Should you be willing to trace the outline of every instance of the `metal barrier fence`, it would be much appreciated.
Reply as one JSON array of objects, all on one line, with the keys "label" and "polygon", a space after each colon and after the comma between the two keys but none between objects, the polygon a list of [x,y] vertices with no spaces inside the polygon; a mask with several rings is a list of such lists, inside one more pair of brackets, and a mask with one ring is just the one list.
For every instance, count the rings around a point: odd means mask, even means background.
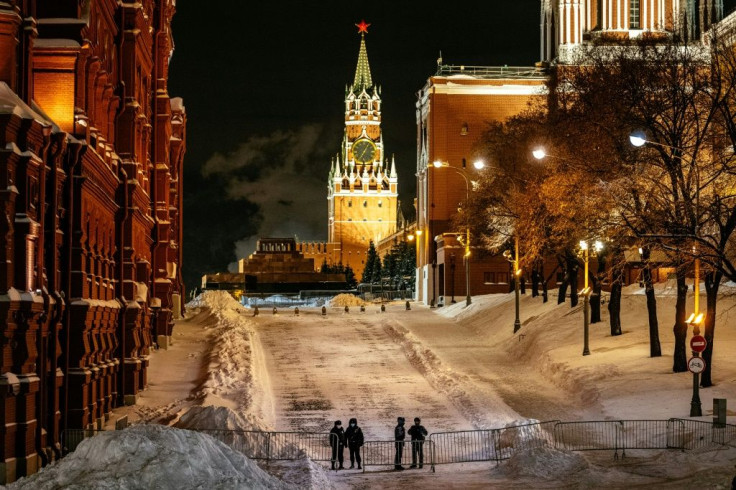
[{"label": "metal barrier fence", "polygon": [[682,435],[680,441],[680,448],[684,450],[694,450],[710,448],[715,445],[730,446],[736,447],[736,425],[728,424],[713,423],[699,420],[681,419],[670,419],[681,424],[682,428]]},{"label": "metal barrier fence", "polygon": [[431,442],[431,462],[432,470],[438,464],[446,464],[470,462],[499,461],[510,458],[515,452],[541,447],[555,445],[552,436],[553,430],[558,421],[548,421],[538,423],[518,425],[497,429],[435,433],[431,434],[429,438]]},{"label": "metal barrier fence", "polygon": [[[423,441],[413,441],[409,440],[401,441],[366,441],[362,449],[363,471],[369,466],[389,466],[393,467],[397,464],[404,466],[415,464],[422,466],[425,464],[431,465],[432,457],[432,441],[428,439]],[[398,463],[396,459],[397,449],[400,456]],[[416,456],[412,453],[416,450]]]},{"label": "metal barrier fence", "polygon": [[330,434],[317,432],[271,432],[232,430],[208,429],[191,429],[211,436],[252,459],[271,460],[294,460],[306,456],[315,461],[331,461],[331,455]]},{"label": "metal barrier fence", "polygon": [[66,429],[61,432],[61,438],[62,453],[65,455],[76,450],[77,446],[85,439],[96,435],[105,430],[89,429]]},{"label": "metal barrier fence", "polygon": [[676,420],[620,420],[573,422],[561,422],[556,424],[554,428],[555,448],[573,451],[604,450],[615,450],[614,457],[618,458],[618,451],[621,450],[624,457],[626,449],[681,449],[684,426]]},{"label": "metal barrier fence", "polygon": [[[544,447],[573,451],[613,450],[616,459],[620,450],[624,457],[626,449],[663,449],[700,450],[720,446],[736,446],[736,425],[712,423],[705,421],[675,418],[667,420],[618,420],[571,422],[549,421],[494,429],[433,433],[421,445],[423,460],[434,471],[435,465],[472,462],[499,461],[508,459],[518,452]],[[314,461],[327,462],[333,459],[329,433],[315,432],[272,432],[212,429],[192,429],[211,436],[254,460],[293,460],[306,456]],[[394,466],[398,441],[366,441],[361,451],[364,469],[368,466]],[[85,438],[93,436],[102,431],[90,429],[69,429],[62,431],[61,441],[64,454],[74,451]],[[401,455],[400,463],[405,466],[412,463],[412,441],[405,441],[399,448]],[[417,453],[417,465],[422,462]]]}]

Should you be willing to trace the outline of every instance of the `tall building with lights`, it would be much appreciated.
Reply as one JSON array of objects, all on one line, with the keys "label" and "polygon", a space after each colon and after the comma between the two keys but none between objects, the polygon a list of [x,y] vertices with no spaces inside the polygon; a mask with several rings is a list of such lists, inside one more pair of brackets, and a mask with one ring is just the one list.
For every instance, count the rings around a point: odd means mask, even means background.
[{"label": "tall building with lights", "polygon": [[357,25],[361,38],[357,66],[353,82],[346,90],[344,103],[345,111],[344,136],[340,150],[332,162],[328,180],[328,241],[326,249],[327,263],[348,265],[355,271],[357,278],[361,276],[370,242],[377,242],[396,232],[398,203],[398,178],[393,157],[389,160],[385,150],[381,126],[382,116],[382,101],[380,95],[380,87],[373,82],[368,59],[365,38],[369,24],[362,22]]},{"label": "tall building with lights", "polygon": [[698,40],[713,24],[723,19],[723,0],[541,0],[540,39],[541,37],[540,59],[546,61],[557,60],[562,63],[574,63],[576,51],[587,42],[597,41],[634,39],[643,36],[662,39],[677,35],[683,40],[692,41]]}]

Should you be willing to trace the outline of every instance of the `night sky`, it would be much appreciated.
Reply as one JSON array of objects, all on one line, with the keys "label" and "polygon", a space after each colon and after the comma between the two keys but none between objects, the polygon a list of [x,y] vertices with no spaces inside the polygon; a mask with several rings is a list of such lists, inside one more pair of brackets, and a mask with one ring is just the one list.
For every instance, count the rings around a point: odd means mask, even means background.
[{"label": "night sky", "polygon": [[172,97],[183,96],[188,118],[184,179],[184,274],[188,287],[198,286],[201,274],[225,270],[237,260],[253,252],[258,236],[297,236],[299,240],[322,241],[327,239],[326,181],[332,156],[341,150],[345,86],[353,81],[360,40],[355,25],[363,19],[370,24],[366,41],[373,81],[382,87],[383,142],[388,155],[395,154],[399,174],[400,198],[409,208],[415,195],[416,148],[415,95],[435,71],[440,50],[445,64],[532,66],[539,58],[539,0],[443,2],[441,8],[429,9],[433,2],[365,1],[266,1],[220,0],[211,4],[192,0],[178,0],[173,25],[175,48],[169,75],[169,92]]}]

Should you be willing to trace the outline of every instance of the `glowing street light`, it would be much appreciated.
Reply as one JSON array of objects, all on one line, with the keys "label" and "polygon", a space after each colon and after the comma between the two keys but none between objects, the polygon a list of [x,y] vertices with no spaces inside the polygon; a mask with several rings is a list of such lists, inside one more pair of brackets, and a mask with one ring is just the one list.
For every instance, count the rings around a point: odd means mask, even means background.
[{"label": "glowing street light", "polygon": [[590,355],[589,344],[589,297],[591,293],[591,289],[588,284],[589,258],[591,256],[596,256],[603,248],[603,244],[599,241],[595,241],[591,250],[587,241],[581,240],[579,244],[580,248],[580,254],[583,258],[584,262],[584,288],[581,293],[584,299],[584,306],[583,310],[584,314],[584,344],[583,355]]},{"label": "glowing street light", "polygon": [[544,159],[547,155],[545,149],[540,147],[532,151],[532,155],[533,155],[535,159],[540,160]]},{"label": "glowing street light", "polygon": [[[464,241],[465,250],[464,254],[466,281],[466,306],[469,306],[471,303],[469,271],[470,265],[470,257],[471,253],[470,248],[470,231],[469,226],[466,229],[466,237]],[[436,168],[447,168],[451,169],[463,177],[466,185],[466,200],[468,200],[471,187],[469,178],[466,172],[459,168],[451,166],[446,162],[439,160],[435,160],[432,165]],[[479,170],[486,166],[484,161],[479,159],[472,163],[474,167]]]}]

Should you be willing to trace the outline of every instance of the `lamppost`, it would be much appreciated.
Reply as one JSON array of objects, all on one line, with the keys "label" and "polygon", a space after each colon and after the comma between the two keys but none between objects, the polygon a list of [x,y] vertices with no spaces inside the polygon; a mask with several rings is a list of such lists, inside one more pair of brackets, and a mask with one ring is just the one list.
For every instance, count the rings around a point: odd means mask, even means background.
[{"label": "lamppost", "polygon": [[519,243],[518,236],[515,236],[514,245],[515,252],[514,252],[513,258],[509,250],[504,251],[503,255],[507,260],[513,264],[514,287],[515,291],[515,319],[513,332],[516,333],[521,328],[520,317],[520,295],[519,280],[522,271],[519,266]]},{"label": "lamppost", "polygon": [[[464,261],[466,281],[466,306],[471,305],[470,282],[470,276],[469,272],[470,266],[470,229],[468,224],[466,229]],[[437,160],[432,163],[435,168],[447,168],[451,169],[464,178],[466,186],[466,202],[469,198],[470,190],[470,181],[466,172],[456,167],[451,166],[446,162]],[[476,169],[480,170],[485,167],[485,163],[481,160],[477,160],[472,164]]]},{"label": "lamppost", "polygon": [[[701,401],[699,395],[699,373],[698,368],[705,369],[705,361],[692,361],[700,358],[700,351],[695,349],[694,342],[691,342],[693,358],[688,363],[690,369],[693,373],[693,392],[691,402],[690,417],[702,416],[702,410]],[[693,340],[700,335],[700,325],[704,318],[704,314],[699,312],[699,275],[700,273],[699,260],[696,256],[695,262],[694,283],[694,311],[687,320],[687,323],[693,327]],[[706,347],[703,344],[702,348]]]},{"label": "lamppost", "polygon": [[[694,311],[685,322],[693,327],[693,336],[691,343],[693,357],[688,362],[688,368],[693,374],[693,390],[691,402],[690,417],[702,416],[702,408],[699,393],[699,375],[705,368],[705,361],[700,359],[700,352],[705,349],[707,341],[700,336],[700,326],[704,319],[704,314],[699,311],[699,302],[700,288],[699,284],[700,268],[700,260],[697,248],[697,239],[698,231],[696,226],[693,235],[676,236],[693,238],[696,243],[693,247],[694,263]],[[635,131],[629,137],[631,144],[636,147],[640,147],[646,144],[650,144],[670,149],[680,153],[687,153],[681,148],[646,139],[646,134],[642,131]],[[696,194],[695,199],[696,215],[698,215],[700,188],[700,169],[696,162],[692,162],[695,175]]]},{"label": "lamppost", "polygon": [[594,241],[593,250],[589,250],[588,242],[583,240],[580,243],[580,254],[583,258],[584,262],[584,288],[581,293],[583,295],[584,303],[584,344],[583,355],[590,355],[589,344],[589,298],[591,291],[591,289],[588,284],[589,257],[591,256],[595,257],[602,250],[603,246],[600,241]]},{"label": "lamppost", "polygon": [[[407,238],[410,242],[415,241],[415,268],[418,269],[419,261],[419,250],[420,240],[423,233],[422,229],[416,229],[414,234],[409,234]],[[414,292],[418,291],[418,286],[417,282],[419,281],[419,274],[415,272],[415,281]],[[418,298],[415,299],[418,301]]]}]

